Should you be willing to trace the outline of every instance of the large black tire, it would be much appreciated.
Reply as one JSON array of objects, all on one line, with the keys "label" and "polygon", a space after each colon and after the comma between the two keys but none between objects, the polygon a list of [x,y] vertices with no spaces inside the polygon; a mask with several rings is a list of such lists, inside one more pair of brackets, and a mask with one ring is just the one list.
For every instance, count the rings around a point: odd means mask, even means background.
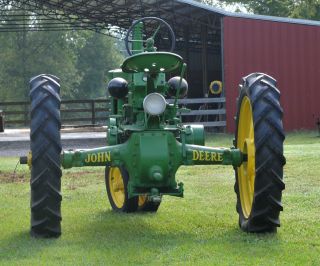
[{"label": "large black tire", "polygon": [[30,79],[31,116],[31,130],[30,134],[32,158],[31,179],[31,235],[35,237],[59,237],[61,233],[61,202],[62,198],[60,193],[61,187],[61,177],[62,173],[60,168],[61,160],[60,156],[61,150],[60,130],[61,126],[60,115],[60,87],[58,78],[51,75],[40,75]]},{"label": "large black tire", "polygon": [[[283,167],[286,161],[283,152],[283,144],[285,137],[282,122],[283,111],[279,103],[280,93],[276,86],[276,81],[271,77],[267,75],[259,73],[253,73],[243,79],[238,103],[236,121],[235,146],[245,153],[247,153],[247,162],[243,163],[242,166],[235,169],[236,174],[235,191],[237,195],[237,201],[236,208],[239,215],[239,225],[243,231],[250,232],[276,232],[276,228],[280,226],[279,215],[283,208],[281,203],[282,191],[286,188],[283,179]],[[249,122],[250,118],[252,127],[248,129]]]},{"label": "large black tire", "polygon": [[128,199],[128,192],[127,188],[129,180],[129,175],[127,171],[124,167],[112,167],[106,166],[105,171],[105,181],[108,198],[111,206],[114,211],[119,212],[123,212],[128,213],[137,211],[138,207],[138,197],[136,196]]}]

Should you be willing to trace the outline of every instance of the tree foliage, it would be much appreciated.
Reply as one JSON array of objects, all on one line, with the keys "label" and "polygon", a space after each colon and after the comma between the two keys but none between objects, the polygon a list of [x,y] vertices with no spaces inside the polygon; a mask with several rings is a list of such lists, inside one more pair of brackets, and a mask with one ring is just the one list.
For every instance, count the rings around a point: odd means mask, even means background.
[{"label": "tree foliage", "polygon": [[224,5],[231,6],[236,4],[240,4],[250,12],[257,14],[266,15],[288,17],[320,20],[320,0],[222,0],[218,1],[214,0],[201,0],[201,2],[212,5],[216,5],[220,6],[220,7]]},{"label": "tree foliage", "polygon": [[[34,76],[43,73],[52,74],[58,76],[61,80],[61,94],[64,99],[87,98],[95,98],[104,96],[107,71],[111,69],[119,66],[122,60],[122,56],[115,46],[116,39],[90,31],[30,31],[26,30],[21,32],[0,32],[0,41],[1,45],[0,54],[0,101],[27,100],[29,91],[29,79]],[[38,22],[34,14],[28,14],[26,23],[30,25]],[[12,22],[1,20],[0,26]]]},{"label": "tree foliage", "polygon": [[120,61],[122,61],[122,57],[116,48],[115,44],[115,40],[99,34],[89,32],[86,38],[85,45],[79,51],[77,64],[77,68],[81,76],[81,80],[79,86],[77,87],[81,94],[85,98],[93,98],[104,95],[105,89],[107,71],[113,68],[120,66]]},{"label": "tree foliage", "polygon": [[320,20],[320,0],[302,0],[304,1],[299,0],[301,1],[296,1],[297,3],[291,14],[292,17],[297,18],[304,18],[316,20]]}]

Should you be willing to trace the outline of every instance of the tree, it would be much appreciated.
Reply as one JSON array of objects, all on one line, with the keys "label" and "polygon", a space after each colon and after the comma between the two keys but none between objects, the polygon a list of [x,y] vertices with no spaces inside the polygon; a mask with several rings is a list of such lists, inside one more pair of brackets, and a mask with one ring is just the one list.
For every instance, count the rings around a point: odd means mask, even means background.
[{"label": "tree", "polygon": [[[1,20],[1,26],[12,25],[17,24],[16,28],[20,27],[20,31],[16,32],[0,32],[0,39],[1,44],[0,55],[0,59],[1,65],[0,70],[0,101],[19,100],[27,100],[29,91],[29,79],[33,76],[43,73],[50,73],[59,76],[64,83],[63,87],[62,94],[68,97],[72,94],[72,89],[74,85],[79,83],[79,79],[75,65],[77,59],[69,37],[70,33],[58,31],[46,32],[47,31],[36,32],[28,31],[29,25],[37,23],[37,17],[23,10],[16,9],[7,11],[11,16],[4,16],[5,19]],[[20,25],[22,16],[25,24],[23,31]],[[15,20],[16,16],[20,19]]]},{"label": "tree", "polygon": [[294,0],[260,0],[262,1],[254,0],[224,0],[220,1],[228,5],[232,4],[236,4],[237,3],[243,5],[248,11],[256,14],[277,16],[288,17],[290,14],[290,10],[292,9]]},{"label": "tree", "polygon": [[225,5],[228,6],[239,4],[247,9],[246,10],[255,14],[277,16],[298,18],[313,19],[320,19],[320,0],[220,0],[218,4],[216,0],[201,0],[201,2],[208,4],[215,5],[217,4],[221,6]]},{"label": "tree", "polygon": [[123,57],[117,49],[115,45],[116,40],[110,37],[100,34],[92,32],[86,32],[86,38],[85,45],[79,51],[77,66],[81,76],[81,81],[78,88],[78,94],[83,98],[93,98],[100,97],[105,95],[105,91],[107,79],[107,72],[112,69],[120,66]]},{"label": "tree", "polygon": [[[44,73],[52,74],[58,76],[61,80],[61,94],[63,99],[86,98],[93,98],[103,96],[106,79],[107,70],[119,66],[122,58],[121,54],[114,45],[115,39],[90,31],[46,31],[45,26],[37,25],[38,29],[42,27],[44,31],[29,31],[31,26],[38,23],[40,16],[30,13],[18,8],[14,10],[1,10],[0,15],[0,26],[19,24],[16,28],[20,28],[20,32],[0,32],[0,41],[1,45],[0,54],[0,101],[29,100],[29,81],[31,77]],[[19,18],[23,17],[25,25],[25,30],[21,31],[21,20],[14,20],[15,16]],[[6,12],[14,16],[5,16]]]},{"label": "tree", "polygon": [[297,1],[297,4],[291,14],[292,17],[297,18],[306,18],[316,20],[320,20],[320,0],[306,0],[302,1]]}]

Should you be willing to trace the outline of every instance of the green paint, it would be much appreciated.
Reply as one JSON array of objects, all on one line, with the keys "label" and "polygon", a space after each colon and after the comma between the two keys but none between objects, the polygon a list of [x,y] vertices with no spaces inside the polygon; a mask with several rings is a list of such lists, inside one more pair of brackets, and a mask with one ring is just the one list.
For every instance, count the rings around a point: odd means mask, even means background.
[{"label": "green paint", "polygon": [[235,167],[239,166],[243,160],[241,152],[237,149],[206,147],[204,137],[204,129],[202,125],[182,125],[178,113],[189,111],[184,108],[179,109],[176,104],[179,93],[178,87],[174,104],[167,104],[165,112],[157,116],[151,116],[144,112],[143,101],[148,94],[156,92],[166,97],[168,86],[166,79],[166,73],[180,72],[181,77],[179,87],[187,66],[180,56],[172,53],[162,52],[156,52],[152,38],[148,38],[145,49],[143,46],[142,37],[143,24],[138,24],[133,32],[133,55],[125,60],[120,69],[109,71],[109,78],[121,77],[128,81],[128,95],[122,99],[111,98],[111,114],[108,121],[107,142],[109,146],[95,149],[85,150],[65,151],[62,156],[62,164],[64,168],[88,166],[103,166],[107,165],[115,167],[124,166],[128,171],[130,178],[128,185],[129,197],[142,194],[155,195],[164,194],[176,196],[183,196],[183,183],[176,183],[175,176],[177,171],[181,165],[231,165]]},{"label": "green paint", "polygon": [[[168,130],[163,130],[159,131],[152,131],[134,132],[126,142],[121,144],[94,149],[87,150],[65,151],[62,155],[62,164],[64,168],[88,166],[103,166],[107,165],[114,166],[125,166],[129,173],[130,178],[128,191],[130,196],[142,194],[151,194],[152,188],[157,188],[159,193],[179,196],[183,196],[183,186],[176,183],[175,176],[178,169],[181,165],[215,165],[217,164],[239,166],[241,163],[241,152],[237,149],[213,148],[179,142],[173,133]],[[180,128],[185,135],[186,129]]]}]

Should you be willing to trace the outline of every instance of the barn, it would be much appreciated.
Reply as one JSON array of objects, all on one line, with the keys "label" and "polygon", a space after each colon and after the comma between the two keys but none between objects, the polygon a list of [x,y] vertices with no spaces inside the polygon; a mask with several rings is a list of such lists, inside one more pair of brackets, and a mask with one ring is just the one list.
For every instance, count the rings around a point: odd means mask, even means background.
[{"label": "barn", "polygon": [[164,19],[173,26],[177,39],[177,43],[175,52],[183,56],[188,65],[187,76],[189,83],[189,98],[199,98],[207,96],[210,83],[214,80],[222,81],[223,87],[221,97],[225,98],[225,116],[219,126],[226,126],[227,132],[233,132],[235,128],[234,117],[236,110],[236,99],[238,95],[238,85],[242,77],[253,72],[265,72],[278,80],[278,87],[282,94],[281,100],[284,111],[284,126],[287,131],[302,129],[315,129],[317,120],[320,116],[320,107],[317,103],[320,99],[320,21],[315,21],[255,15],[229,12],[189,0],[144,0],[138,1],[124,0],[114,1],[92,0],[88,1],[76,0],[67,1],[59,0],[43,0],[33,1],[25,0],[20,2],[26,7],[33,11],[75,26],[105,32],[116,25],[121,29],[127,29],[135,19],[147,16],[156,16]]},{"label": "barn", "polygon": [[223,60],[222,69],[226,102],[227,126],[227,131],[234,131],[233,117],[235,113],[235,101],[238,93],[237,86],[240,77],[252,72],[263,72],[275,77],[278,81],[278,87],[281,92],[281,100],[284,111],[284,126],[287,131],[302,129],[315,129],[316,120],[320,117],[320,107],[319,103],[320,95],[320,22],[304,20],[258,16],[239,14],[226,14],[222,20],[222,52]]}]

